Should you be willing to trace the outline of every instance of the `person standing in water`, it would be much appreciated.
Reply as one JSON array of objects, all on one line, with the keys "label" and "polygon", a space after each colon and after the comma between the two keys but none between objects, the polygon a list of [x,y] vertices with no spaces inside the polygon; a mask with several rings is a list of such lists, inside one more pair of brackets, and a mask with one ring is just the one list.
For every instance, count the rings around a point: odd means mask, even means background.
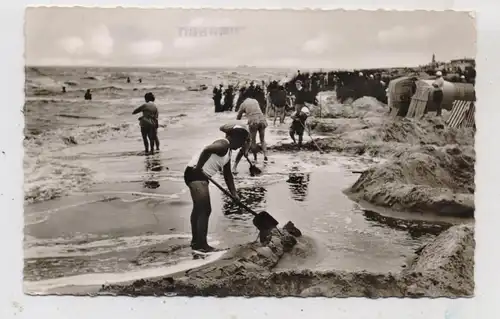
[{"label": "person standing in water", "polygon": [[251,150],[254,155],[254,158],[256,158],[257,150],[257,133],[259,134],[259,138],[261,143],[262,150],[264,155],[264,161],[268,161],[267,153],[267,149],[265,139],[265,131],[268,125],[266,118],[255,96],[256,94],[255,90],[249,91],[251,92],[246,93],[248,98],[244,100],[239,109],[237,116],[237,120],[241,120],[242,116],[246,113],[251,139]]},{"label": "person standing in water", "polygon": [[88,88],[84,96],[85,101],[86,100],[92,100],[92,96],[90,88],[89,90]]},{"label": "person standing in water", "polygon": [[152,155],[154,152],[154,147],[156,143],[156,150],[159,151],[160,147],[159,139],[157,134],[158,124],[158,110],[154,102],[156,97],[151,92],[147,92],[144,97],[146,103],[140,106],[133,111],[133,115],[142,112],[144,115],[139,118],[142,136],[145,149],[146,156],[149,152],[150,149]]},{"label": "person standing in water", "polygon": [[234,89],[232,85],[229,85],[227,89],[223,92],[224,97],[223,110],[226,111],[232,111],[232,110],[234,106]]},{"label": "person standing in water", "polygon": [[227,186],[231,194],[236,198],[238,198],[231,169],[231,156],[232,150],[240,149],[248,138],[249,134],[248,130],[241,126],[234,126],[230,129],[226,130],[226,134],[225,138],[217,140],[205,147],[191,159],[186,168],[184,174],[184,180],[190,191],[193,207],[190,220],[192,233],[191,249],[206,252],[214,251],[216,249],[208,245],[207,240],[209,217],[211,213],[211,206],[209,188],[209,181],[207,177],[213,177],[217,172],[222,172]]},{"label": "person standing in water", "polygon": [[213,94],[212,99],[214,100],[215,112],[218,113],[223,111],[223,109],[221,103],[222,94],[223,86],[221,83],[218,88],[216,85],[213,90]]}]

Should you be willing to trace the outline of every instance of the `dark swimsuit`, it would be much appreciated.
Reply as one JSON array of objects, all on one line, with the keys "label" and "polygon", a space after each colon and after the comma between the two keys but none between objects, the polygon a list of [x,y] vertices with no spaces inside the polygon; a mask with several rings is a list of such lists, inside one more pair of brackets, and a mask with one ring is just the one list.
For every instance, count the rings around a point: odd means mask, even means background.
[{"label": "dark swimsuit", "polygon": [[204,181],[208,182],[208,178],[203,174],[199,171],[196,171],[193,167],[187,166],[184,173],[184,180],[187,186],[188,184],[188,187],[190,183],[194,181]]}]

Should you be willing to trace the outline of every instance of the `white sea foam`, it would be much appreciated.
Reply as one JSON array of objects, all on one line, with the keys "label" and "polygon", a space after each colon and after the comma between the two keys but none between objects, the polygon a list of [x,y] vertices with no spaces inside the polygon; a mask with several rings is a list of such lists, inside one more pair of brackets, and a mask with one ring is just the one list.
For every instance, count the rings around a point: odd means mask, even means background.
[{"label": "white sea foam", "polygon": [[223,256],[226,251],[221,251],[209,255],[204,259],[187,259],[181,260],[173,266],[145,269],[121,273],[110,273],[88,274],[38,281],[24,281],[24,292],[34,294],[44,294],[54,289],[72,286],[77,286],[81,287],[90,286],[98,286],[106,284],[114,284],[143,279],[165,276],[175,273],[202,266],[215,261]]}]

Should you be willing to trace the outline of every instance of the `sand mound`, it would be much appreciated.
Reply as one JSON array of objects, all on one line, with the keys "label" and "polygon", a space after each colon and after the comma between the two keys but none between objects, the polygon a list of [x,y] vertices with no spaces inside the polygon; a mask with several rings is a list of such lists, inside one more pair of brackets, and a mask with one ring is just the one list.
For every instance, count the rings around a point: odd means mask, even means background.
[{"label": "sand mound", "polygon": [[[429,145],[444,146],[450,144],[474,146],[474,130],[467,128],[451,128],[445,125],[443,119],[436,117],[429,117],[422,120],[417,120],[408,118],[398,119],[387,118],[384,113],[377,114],[365,113],[366,116],[351,118],[310,118],[308,121],[313,133],[326,134],[330,133],[331,137],[316,139],[318,145],[326,152],[330,151],[344,153],[348,155],[362,155],[366,154],[379,157],[390,157],[405,150],[421,145]],[[269,147],[272,149],[286,152],[297,148],[290,143],[283,143]],[[317,149],[312,142],[305,142],[303,149],[315,151]]]},{"label": "sand mound", "polygon": [[472,296],[474,291],[474,252],[475,244],[473,227],[468,225],[455,226],[444,232],[433,241],[417,250],[415,260],[401,273],[407,282],[413,281],[412,278],[419,278],[414,283],[409,286],[407,292],[410,295],[435,297],[446,296],[451,297],[468,296]]},{"label": "sand mound", "polygon": [[472,129],[459,129],[446,126],[443,119],[438,117],[428,117],[422,120],[417,120],[406,118],[384,121],[382,126],[377,128],[377,133],[380,134],[382,142],[397,142],[411,144],[422,144],[445,145],[450,144],[473,145],[474,141],[474,133]]},{"label": "sand mound", "polygon": [[347,192],[353,199],[366,201],[372,204],[391,208],[397,210],[403,210],[452,216],[467,217],[473,216],[474,210],[474,170],[475,156],[473,147],[460,147],[453,145],[442,147],[428,145],[426,146],[416,147],[397,153],[388,161],[364,172],[353,186]]},{"label": "sand mound", "polygon": [[285,252],[290,252],[297,242],[296,236],[301,236],[300,230],[296,229],[292,222],[288,222],[280,232],[276,228],[271,232],[270,240],[264,245],[258,242],[254,242],[238,246],[227,252],[222,258],[211,264],[195,269],[189,270],[182,274],[177,274],[167,278],[147,280],[138,280],[129,285],[117,285],[103,286],[102,291],[114,294],[137,295],[161,295],[169,292],[178,294],[193,295],[211,295],[213,291],[223,295],[226,288],[235,278],[251,276],[255,274],[263,275],[269,272],[278,262]]},{"label": "sand mound", "polygon": [[[293,247],[293,240],[289,242],[276,233],[273,234],[273,243],[266,247],[249,244],[241,246],[222,259],[210,265],[189,271],[182,275],[152,280],[139,280],[129,285],[104,286],[100,292],[127,295],[157,295],[174,294],[192,296],[196,295],[211,296],[274,296],[283,297],[287,296],[308,297],[318,296],[333,297],[405,297],[410,296],[453,297],[472,296],[474,287],[473,280],[474,232],[471,226],[455,226],[445,231],[432,242],[418,250],[414,259],[401,273],[382,273],[335,271],[322,272],[298,271],[271,272],[272,267],[283,254]],[[286,237],[293,238],[287,233]]]},{"label": "sand mound", "polygon": [[[372,97],[361,97],[349,105],[338,103],[334,94],[321,96],[321,108],[317,106],[312,108],[312,116],[307,120],[312,132],[323,135],[330,133],[331,137],[320,139],[317,143],[326,152],[331,151],[345,153],[349,155],[361,155],[368,154],[374,156],[383,156],[388,157],[417,145],[434,145],[443,146],[449,144],[474,145],[474,130],[466,128],[450,128],[445,124],[446,114],[441,118],[429,114],[424,119],[418,120],[411,118],[400,118],[394,119],[389,117],[387,106]],[[296,150],[296,146],[289,143],[282,143],[269,148],[280,151],[287,151]],[[303,150],[318,150],[312,142],[306,141]]]},{"label": "sand mound", "polygon": [[356,100],[350,104],[342,104],[336,101],[335,95],[333,95],[326,97],[326,103],[322,103],[321,106],[317,106],[312,109],[312,115],[316,117],[329,118],[363,118],[375,116],[381,116],[378,114],[387,113],[388,107],[372,97],[363,97]]}]

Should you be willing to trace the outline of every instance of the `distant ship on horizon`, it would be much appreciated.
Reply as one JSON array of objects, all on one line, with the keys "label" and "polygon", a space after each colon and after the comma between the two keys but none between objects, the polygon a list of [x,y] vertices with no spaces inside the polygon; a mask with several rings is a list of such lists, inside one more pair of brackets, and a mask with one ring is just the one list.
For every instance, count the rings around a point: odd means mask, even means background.
[{"label": "distant ship on horizon", "polygon": [[238,65],[237,68],[256,68],[256,66],[242,65]]}]

